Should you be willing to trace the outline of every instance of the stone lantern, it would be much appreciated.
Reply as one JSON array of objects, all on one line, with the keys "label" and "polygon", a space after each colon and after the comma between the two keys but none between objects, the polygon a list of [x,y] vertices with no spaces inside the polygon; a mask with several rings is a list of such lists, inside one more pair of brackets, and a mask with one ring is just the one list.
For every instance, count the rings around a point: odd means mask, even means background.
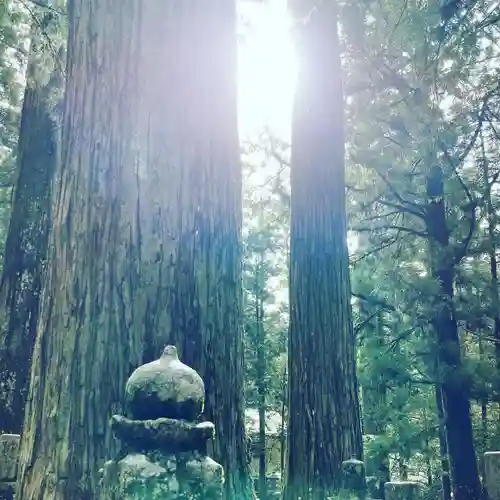
[{"label": "stone lantern", "polygon": [[223,498],[223,467],[207,456],[207,443],[214,437],[214,425],[209,422],[196,423],[203,409],[205,393],[203,381],[196,371],[181,362],[174,346],[166,346],[161,357],[157,360],[139,367],[132,373],[125,387],[126,402],[131,418],[115,414],[110,422],[115,437],[121,440],[124,450],[121,456],[107,462],[102,470],[101,487],[101,499],[106,500],[202,500],[217,500]]}]

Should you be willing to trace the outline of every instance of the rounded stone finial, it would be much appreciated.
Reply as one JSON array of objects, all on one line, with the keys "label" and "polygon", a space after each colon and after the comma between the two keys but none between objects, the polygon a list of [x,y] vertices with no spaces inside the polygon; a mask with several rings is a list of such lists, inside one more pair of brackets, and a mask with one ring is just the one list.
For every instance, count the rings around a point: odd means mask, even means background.
[{"label": "rounded stone finial", "polygon": [[167,345],[164,349],[162,355],[162,357],[171,358],[169,359],[179,360],[177,349],[175,346],[171,345]]},{"label": "rounded stone finial", "polygon": [[164,418],[180,419],[189,421],[193,421],[202,413],[205,394],[204,382],[196,371],[183,363],[179,359],[176,347],[167,344],[160,358],[137,368],[131,375],[126,384],[125,395],[128,407],[134,419],[141,420]]}]

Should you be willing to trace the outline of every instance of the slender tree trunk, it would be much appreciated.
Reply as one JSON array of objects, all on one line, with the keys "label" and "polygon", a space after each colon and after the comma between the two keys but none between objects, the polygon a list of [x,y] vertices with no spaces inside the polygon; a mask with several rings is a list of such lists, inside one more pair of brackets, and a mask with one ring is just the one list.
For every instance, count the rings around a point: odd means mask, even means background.
[{"label": "slender tree trunk", "polygon": [[399,454],[398,459],[398,466],[400,478],[400,480],[405,481],[409,480],[408,479],[408,468],[407,461],[406,457],[402,454]]},{"label": "slender tree trunk", "polygon": [[[364,434],[379,435],[383,435],[386,431],[386,423],[372,416],[376,412],[377,408],[385,407],[387,403],[387,385],[382,375],[380,374],[363,387],[363,425]],[[377,455],[377,459],[370,463],[366,462],[366,474],[377,477],[379,486],[379,495],[381,499],[385,499],[385,482],[390,481],[389,458],[388,453]],[[368,347],[372,353],[377,351],[382,352],[385,348],[385,339],[383,323],[383,313],[379,311],[376,315],[376,328],[371,333],[369,340],[366,341],[371,343]],[[371,315],[370,308],[366,308],[366,315]]]},{"label": "slender tree trunk", "polygon": [[124,386],[129,373],[138,365],[158,356],[167,341],[175,341],[182,349],[183,360],[201,372],[206,384],[206,416],[216,422],[216,455],[225,468],[227,498],[250,497],[251,489],[244,437],[243,402],[243,355],[241,321],[241,186],[236,113],[236,18],[234,1],[197,1],[73,0],[68,3],[69,19],[68,64],[61,165],[53,198],[53,220],[48,273],[35,346],[21,453],[17,497],[26,500],[87,500],[99,498],[97,473],[103,461],[117,452],[108,424],[111,414],[122,411]]},{"label": "slender tree trunk", "polygon": [[298,21],[296,34],[300,65],[292,129],[291,182],[290,330],[289,335],[289,408],[286,482],[284,496],[287,500],[315,498],[325,498],[341,488],[341,462],[352,457],[362,458],[362,442],[355,362],[355,342],[352,323],[346,229],[344,167],[343,104],[336,7],[335,2],[292,2],[291,12]]},{"label": "slender tree trunk", "polygon": [[497,218],[495,210],[492,203],[491,192],[492,187],[490,179],[489,165],[484,146],[484,140],[481,133],[482,162],[481,161],[484,190],[485,209],[486,215],[488,235],[487,242],[490,267],[491,315],[493,315],[494,325],[493,337],[495,342],[494,348],[497,370],[500,374],[500,295],[498,287],[498,268],[496,242]]},{"label": "slender tree trunk", "polygon": [[60,129],[60,118],[56,107],[60,101],[63,87],[62,77],[57,68],[46,83],[31,77],[38,54],[33,46],[28,68],[28,79],[23,101],[17,159],[18,171],[11,216],[6,242],[0,287],[0,322],[2,329],[0,340],[0,432],[21,433],[32,353],[35,341],[44,266],[46,257],[51,211],[51,191],[52,181],[58,159],[58,148]]},{"label": "slender tree trunk", "polygon": [[285,476],[286,460],[286,447],[287,443],[286,434],[286,426],[285,428],[287,417],[286,407],[287,397],[287,369],[286,365],[283,371],[282,382],[282,391],[281,414],[281,424],[280,447],[280,476],[282,483]]},{"label": "slender tree trunk", "polygon": [[[484,452],[488,450],[488,402],[487,398],[483,397],[480,402],[481,412],[481,453],[479,457],[479,471],[480,475],[483,479],[482,484],[484,490],[485,463],[484,460]],[[484,363],[488,361],[485,357],[484,346],[483,338],[479,335],[478,342],[479,356],[480,362]],[[485,494],[483,490],[483,497]]]},{"label": "slender tree trunk", "polygon": [[450,468],[445,426],[445,419],[442,399],[441,384],[438,380],[435,387],[435,393],[438,423],[438,432],[440,449],[441,467],[442,496],[442,500],[451,500],[452,496],[452,490],[450,472]]},{"label": "slender tree trunk", "polygon": [[427,478],[427,487],[431,487],[433,483],[432,464],[431,459],[432,455],[430,449],[430,444],[429,439],[426,438],[425,443],[425,459]]},{"label": "slender tree trunk", "polygon": [[426,219],[427,229],[431,240],[432,274],[440,286],[440,295],[435,302],[435,316],[433,321],[437,337],[438,359],[439,374],[442,378],[441,391],[445,422],[445,429],[450,461],[454,496],[455,500],[480,500],[481,492],[473,435],[469,400],[462,384],[461,365],[461,347],[453,305],[455,264],[449,243],[449,232],[447,228],[443,183],[443,173],[440,167],[436,166],[430,169],[427,184],[427,189],[429,200]]},{"label": "slender tree trunk", "polygon": [[259,422],[259,500],[266,500],[267,496],[266,467],[266,356],[265,352],[266,348],[265,341],[263,291],[262,286],[263,283],[262,274],[263,257],[261,253],[259,265],[257,263],[256,288],[256,314],[257,340],[256,344],[257,350],[257,380],[258,400]]}]

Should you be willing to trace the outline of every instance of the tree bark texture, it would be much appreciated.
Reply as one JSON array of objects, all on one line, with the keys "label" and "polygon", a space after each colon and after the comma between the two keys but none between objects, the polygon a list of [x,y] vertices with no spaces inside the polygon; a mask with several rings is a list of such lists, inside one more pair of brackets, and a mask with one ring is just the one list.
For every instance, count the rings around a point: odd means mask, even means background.
[{"label": "tree bark texture", "polygon": [[[60,118],[56,109],[62,94],[62,76],[57,70],[46,83],[29,78],[25,89],[20,128],[17,162],[18,169],[11,216],[7,235],[4,261],[0,286],[0,322],[2,330],[0,340],[0,433],[21,433],[31,360],[35,338],[42,284],[43,268],[45,264],[51,213],[51,186],[58,159],[60,128]],[[28,74],[34,61],[29,62]]]},{"label": "tree bark texture", "polygon": [[442,500],[452,500],[452,487],[451,483],[449,459],[447,437],[446,439],[445,421],[442,396],[441,384],[438,379],[435,386],[435,393],[438,424],[438,432],[440,449],[441,467]]},{"label": "tree bark texture", "polygon": [[441,380],[440,389],[444,416],[446,437],[450,462],[454,500],[479,500],[481,496],[481,487],[478,472],[468,394],[463,385],[461,349],[457,323],[453,306],[455,263],[447,226],[444,193],[444,176],[441,167],[435,166],[430,168],[427,180],[427,192],[429,199],[426,216],[427,231],[431,239],[432,276],[440,285],[440,294],[435,299],[435,312],[433,323],[436,334],[439,376]]},{"label": "tree bark texture", "polygon": [[298,19],[296,37],[300,64],[292,128],[291,177],[290,316],[289,347],[289,409],[285,496],[287,500],[325,497],[341,488],[341,462],[354,457],[362,459],[362,443],[355,361],[355,342],[352,323],[346,229],[344,168],[343,104],[339,45],[337,31],[337,16],[335,2],[290,2],[292,13]]},{"label": "tree bark texture", "polygon": [[215,453],[225,469],[228,498],[250,497],[251,487],[245,447],[243,409],[243,352],[241,322],[241,187],[236,108],[236,18],[234,1],[179,0],[139,2],[132,0],[71,0],[69,4],[69,46],[61,165],[53,198],[54,217],[47,278],[34,353],[17,491],[18,498],[80,500],[98,498],[98,468],[118,450],[108,425],[111,414],[122,411],[125,380],[138,365],[158,357],[166,342],[175,342],[180,349],[182,360],[199,371],[207,387],[205,415],[217,425]]}]

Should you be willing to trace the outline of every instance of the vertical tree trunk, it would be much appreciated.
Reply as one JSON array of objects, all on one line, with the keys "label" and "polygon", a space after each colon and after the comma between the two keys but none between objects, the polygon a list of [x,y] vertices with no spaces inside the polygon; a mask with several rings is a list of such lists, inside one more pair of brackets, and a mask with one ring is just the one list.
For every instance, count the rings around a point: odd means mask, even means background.
[{"label": "vertical tree trunk", "polygon": [[[178,233],[174,259],[172,263],[172,285],[170,289],[169,338],[179,348],[183,361],[197,369],[204,379],[207,393],[204,416],[216,424],[215,457],[225,468],[227,498],[249,498],[253,495],[244,428],[244,383],[242,309],[242,174],[240,161],[237,116],[236,60],[237,50],[235,0],[218,0],[214,2],[191,0],[192,9],[180,8],[181,14],[171,15],[172,23],[185,39],[178,51],[180,86],[171,98],[183,103],[176,126],[184,133],[174,156],[181,159],[179,166],[179,194],[171,203],[178,212],[175,229]],[[193,62],[185,68],[185,60]]]},{"label": "vertical tree trunk", "polygon": [[[387,403],[387,384],[382,374],[377,374],[380,376],[372,378],[363,388],[363,428],[364,434],[373,435],[384,435],[386,431],[386,422],[372,417],[377,408],[385,407]],[[381,499],[385,499],[385,482],[390,481],[389,458],[388,453],[380,453],[375,460],[370,462],[366,461],[366,474],[372,476],[376,476],[379,482],[379,495]],[[382,352],[386,347],[383,322],[383,313],[379,310],[376,315],[376,326],[375,331],[371,331],[370,338],[365,341],[371,344],[367,345],[371,353],[376,352]],[[366,308],[367,316],[371,313],[370,308]]]},{"label": "vertical tree trunk", "polygon": [[[481,452],[479,456],[479,473],[481,478],[483,478],[482,485],[484,491],[485,464],[484,459],[484,452],[488,450],[488,400],[486,396],[480,399],[481,415],[481,431],[480,436],[481,448]],[[482,363],[488,362],[485,356],[484,347],[484,342],[482,337],[480,334],[478,341],[479,358]]]},{"label": "vertical tree trunk", "polygon": [[18,169],[11,216],[6,243],[0,288],[0,322],[2,329],[0,340],[0,432],[21,433],[28,382],[29,371],[35,338],[41,292],[43,268],[46,257],[51,211],[51,191],[52,181],[58,159],[58,146],[60,130],[60,121],[56,107],[62,97],[63,80],[58,70],[45,82],[31,77],[37,57],[36,50],[32,47],[28,70],[28,79],[22,109],[17,161]]},{"label": "vertical tree trunk", "polygon": [[438,361],[439,374],[442,378],[441,391],[445,422],[445,429],[450,461],[454,496],[455,500],[479,500],[481,496],[481,489],[478,472],[468,396],[462,385],[460,340],[453,306],[455,261],[449,243],[449,232],[447,228],[442,168],[435,166],[430,169],[427,182],[427,193],[429,198],[426,221],[427,230],[431,239],[432,275],[440,285],[440,294],[435,301],[435,315],[433,322],[437,337]]},{"label": "vertical tree trunk", "polygon": [[266,463],[266,352],[264,320],[264,295],[265,291],[263,288],[264,284],[263,273],[263,251],[259,256],[259,261],[256,267],[256,288],[255,293],[256,321],[257,335],[256,339],[257,361],[256,366],[257,370],[258,413],[259,411],[259,500],[267,500]]},{"label": "vertical tree trunk", "polygon": [[435,392],[436,403],[438,422],[438,430],[440,450],[441,466],[442,497],[442,500],[451,500],[452,496],[452,492],[449,461],[448,448],[446,437],[445,422],[441,388],[441,383],[436,381]]},{"label": "vertical tree trunk", "polygon": [[286,429],[285,427],[287,419],[287,390],[288,386],[287,385],[287,369],[286,364],[283,371],[282,380],[282,393],[281,410],[280,414],[281,418],[280,439],[280,475],[282,483],[285,476],[286,462],[286,447],[287,443],[286,434]]},{"label": "vertical tree trunk", "polygon": [[128,65],[138,44],[138,12],[131,1],[124,1],[119,11],[112,1],[76,0],[68,3],[69,31],[67,78],[60,167],[53,195],[53,223],[48,258],[48,268],[35,345],[22,441],[18,482],[16,496],[28,500],[71,499],[80,500],[97,498],[97,472],[102,460],[116,449],[108,428],[110,415],[120,409],[125,382],[131,365],[138,365],[143,355],[131,336],[142,332],[132,332],[128,323],[136,284],[132,275],[136,267],[137,229],[126,209],[138,202],[135,191],[126,192],[127,180],[133,181],[134,158],[130,146],[133,141],[133,121],[137,107],[137,68]]},{"label": "vertical tree trunk", "polygon": [[291,182],[290,330],[289,335],[289,410],[286,485],[284,494],[286,499],[326,498],[341,487],[341,462],[352,457],[362,458],[362,443],[355,362],[355,346],[350,299],[350,285],[346,236],[346,212],[345,208],[343,106],[339,45],[337,31],[337,15],[335,2],[298,2],[290,1],[291,12],[297,20],[297,43],[300,65],[292,129]]},{"label": "vertical tree trunk", "polygon": [[117,449],[108,427],[110,415],[122,410],[125,380],[136,366],[158,356],[167,341],[176,341],[182,349],[183,360],[201,372],[206,384],[206,416],[216,422],[216,455],[225,467],[227,497],[250,497],[251,489],[244,437],[243,400],[243,355],[241,321],[241,186],[236,113],[236,18],[234,1],[182,0],[138,2],[134,0],[71,0],[69,4],[68,64],[61,167],[54,195],[54,218],[49,259],[50,265],[38,327],[22,445],[17,497],[26,500],[83,500],[99,498],[97,469]]},{"label": "vertical tree trunk", "polygon": [[482,179],[484,187],[485,212],[487,223],[487,229],[488,233],[487,242],[488,253],[490,264],[490,282],[491,304],[491,314],[493,315],[494,325],[493,337],[495,342],[494,347],[497,370],[500,374],[500,295],[498,287],[498,268],[496,242],[496,238],[497,216],[492,202],[491,193],[492,185],[490,179],[489,165],[484,146],[484,140],[481,133],[481,141],[482,157],[481,161],[482,171]]}]

